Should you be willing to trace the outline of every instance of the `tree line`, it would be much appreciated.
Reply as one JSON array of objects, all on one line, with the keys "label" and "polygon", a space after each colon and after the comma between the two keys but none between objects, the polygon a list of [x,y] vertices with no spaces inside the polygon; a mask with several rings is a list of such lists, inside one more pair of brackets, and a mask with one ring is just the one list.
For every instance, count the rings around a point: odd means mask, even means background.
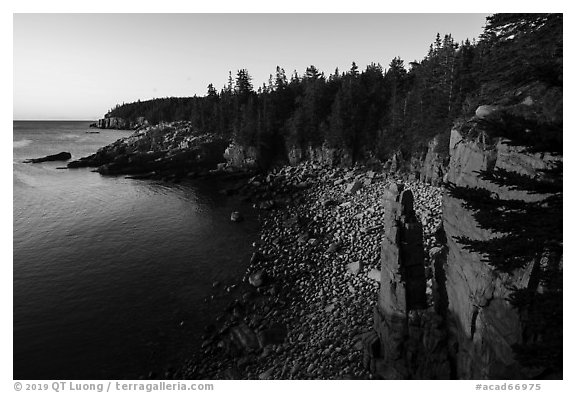
[{"label": "tree line", "polygon": [[[346,150],[356,162],[372,157],[386,159],[398,151],[406,158],[421,152],[432,137],[440,136],[439,153],[447,154],[450,129],[456,120],[462,120],[463,130],[472,126],[463,120],[471,117],[480,104],[495,104],[510,108],[473,124],[492,138],[505,138],[510,145],[523,146],[527,152],[551,154],[557,160],[554,165],[534,178],[503,170],[478,173],[483,179],[508,188],[545,195],[539,201],[500,200],[486,190],[463,187],[448,187],[454,197],[462,199],[481,227],[502,235],[486,242],[463,238],[457,240],[467,248],[484,256],[484,260],[497,271],[510,272],[534,262],[535,272],[528,287],[513,291],[510,301],[521,313],[524,327],[522,342],[515,347],[517,357],[525,366],[542,368],[542,375],[562,370],[562,263],[563,233],[562,228],[563,188],[562,158],[563,150],[562,96],[563,76],[563,14],[497,14],[488,17],[484,31],[478,40],[456,43],[450,35],[437,35],[424,59],[406,64],[399,58],[392,59],[387,68],[372,63],[361,71],[354,62],[347,71],[336,70],[327,76],[314,66],[309,66],[301,76],[296,71],[290,76],[279,66],[266,84],[255,89],[248,71],[244,69],[229,75],[227,84],[218,92],[211,83],[204,97],[157,99],[118,106],[107,114],[133,120],[142,115],[152,123],[161,121],[190,120],[197,129],[229,137],[241,144],[254,146],[273,155],[286,154],[287,147],[328,146]],[[515,105],[526,90],[534,93],[537,102],[526,111],[515,112]]]},{"label": "tree line", "polygon": [[[489,103],[502,91],[531,77],[556,82],[555,76],[562,68],[552,60],[559,45],[546,45],[557,36],[545,34],[557,16],[553,14],[501,14],[489,17],[484,32],[478,41],[455,42],[451,35],[437,35],[424,59],[406,64],[403,59],[396,57],[385,68],[374,62],[361,71],[353,61],[349,70],[335,70],[328,76],[311,64],[301,76],[295,71],[289,76],[279,65],[263,86],[255,88],[248,70],[242,69],[228,76],[228,83],[218,91],[213,84],[209,85],[205,97],[165,98],[120,105],[106,115],[120,117],[133,121],[142,116],[154,125],[162,121],[188,120],[197,129],[231,138],[240,144],[254,146],[272,156],[285,154],[288,148],[326,145],[346,151],[356,162],[372,157],[386,159],[398,151],[406,158],[423,151],[432,137],[440,135],[439,152],[447,155],[450,128],[456,119],[472,115],[478,104]],[[515,21],[522,24],[524,31],[517,36],[503,32],[503,27]],[[532,46],[527,46],[522,34],[536,35],[538,40],[532,39]],[[534,23],[541,23],[547,27],[541,30]]]}]

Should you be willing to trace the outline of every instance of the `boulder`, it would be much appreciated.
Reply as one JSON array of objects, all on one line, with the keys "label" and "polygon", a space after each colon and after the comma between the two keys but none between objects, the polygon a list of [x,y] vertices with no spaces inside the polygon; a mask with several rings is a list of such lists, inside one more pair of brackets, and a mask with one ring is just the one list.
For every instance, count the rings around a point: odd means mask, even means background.
[{"label": "boulder", "polygon": [[346,186],[345,193],[348,194],[353,194],[355,193],[362,188],[363,184],[363,183],[359,181],[355,181],[351,183],[350,183]]},{"label": "boulder", "polygon": [[368,273],[367,277],[372,280],[379,282],[381,281],[381,271],[377,269],[371,269]]},{"label": "boulder", "polygon": [[330,244],[326,252],[327,253],[329,254],[337,252],[340,248],[341,247],[341,243],[339,242],[335,242]]},{"label": "boulder", "polygon": [[357,275],[359,272],[361,267],[359,261],[355,261],[357,262],[354,262],[347,264],[346,268],[348,272],[354,275]]},{"label": "boulder", "polygon": [[268,380],[272,378],[272,373],[274,369],[274,367],[272,367],[270,368],[264,372],[263,371],[260,375],[259,373],[259,379],[262,380]]},{"label": "boulder", "polygon": [[327,198],[325,199],[323,199],[321,203],[323,207],[328,207],[333,206],[338,204],[338,201],[334,200],[336,199]]},{"label": "boulder", "polygon": [[316,365],[314,363],[310,363],[306,371],[308,373],[306,374],[311,374],[315,371],[316,367]]},{"label": "boulder", "polygon": [[298,237],[297,242],[299,245],[303,245],[307,243],[309,239],[309,234],[308,232],[304,232]]},{"label": "boulder", "polygon": [[230,218],[232,222],[239,222],[243,221],[243,217],[240,212],[236,211],[235,211],[231,213],[231,217]]},{"label": "boulder", "polygon": [[534,101],[531,96],[527,96],[521,103],[523,105],[530,106],[534,105]]},{"label": "boulder", "polygon": [[373,225],[375,226],[365,227],[361,227],[360,230],[361,233],[365,233],[368,234],[377,232],[383,229],[384,226],[382,225]]},{"label": "boulder", "polygon": [[433,259],[443,251],[442,247],[434,247],[430,249],[429,254],[430,258]]},{"label": "boulder", "polygon": [[308,244],[311,246],[316,246],[320,243],[319,239],[315,238],[311,238],[308,240]]},{"label": "boulder", "polygon": [[251,285],[257,288],[263,285],[266,278],[266,272],[263,270],[259,270],[249,276],[248,280]]},{"label": "boulder", "polygon": [[495,105],[481,105],[476,109],[475,114],[478,119],[483,119],[500,109],[499,106]]},{"label": "boulder", "polygon": [[293,365],[290,371],[290,375],[291,377],[295,377],[299,371],[300,369],[300,364],[298,360],[297,360],[295,361],[294,361]]}]

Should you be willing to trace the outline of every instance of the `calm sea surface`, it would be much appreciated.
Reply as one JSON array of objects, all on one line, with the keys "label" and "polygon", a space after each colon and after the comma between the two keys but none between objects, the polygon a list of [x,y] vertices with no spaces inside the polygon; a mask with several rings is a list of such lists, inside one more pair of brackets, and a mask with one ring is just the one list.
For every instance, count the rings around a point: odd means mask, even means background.
[{"label": "calm sea surface", "polygon": [[[59,170],[63,162],[24,164],[22,160],[67,151],[76,159],[93,153],[99,148],[129,134],[125,131],[103,130],[98,134],[88,134],[88,122],[17,122],[13,125],[13,187],[14,379],[60,379],[137,378],[153,371],[159,374],[170,364],[176,366],[199,345],[204,326],[213,323],[217,314],[229,299],[211,285],[216,280],[226,284],[238,283],[248,263],[251,244],[258,228],[256,215],[249,207],[219,194],[216,184],[201,182],[174,184],[144,180],[132,180],[121,177],[104,177],[87,169]],[[240,224],[230,223],[230,212],[240,208],[247,220]],[[216,294],[217,300],[205,304],[204,297]]]}]

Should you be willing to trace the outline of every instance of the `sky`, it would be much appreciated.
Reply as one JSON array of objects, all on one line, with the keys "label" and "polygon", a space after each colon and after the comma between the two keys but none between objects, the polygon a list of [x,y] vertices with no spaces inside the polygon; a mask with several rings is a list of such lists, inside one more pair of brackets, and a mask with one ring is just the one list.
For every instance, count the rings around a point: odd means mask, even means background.
[{"label": "sky", "polygon": [[394,57],[400,56],[406,63],[424,58],[437,33],[452,34],[456,42],[479,37],[488,14],[13,14],[13,120],[90,120],[101,118],[115,104],[168,96],[203,96],[210,82],[219,90],[226,84],[229,73],[245,67],[252,77],[255,88],[260,87],[279,64],[290,76],[295,69],[301,75],[311,63],[327,75],[337,68],[347,71],[354,60],[361,70],[372,62],[387,66]]}]

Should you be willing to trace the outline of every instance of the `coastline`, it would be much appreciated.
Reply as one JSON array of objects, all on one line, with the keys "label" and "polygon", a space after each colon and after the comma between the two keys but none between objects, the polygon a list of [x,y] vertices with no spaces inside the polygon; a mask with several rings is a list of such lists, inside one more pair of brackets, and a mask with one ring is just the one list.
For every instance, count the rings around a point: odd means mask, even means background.
[{"label": "coastline", "polygon": [[[436,276],[437,260],[431,263],[446,247],[442,220],[459,222],[449,227],[451,239],[457,239],[461,233],[476,229],[475,225],[461,225],[460,221],[467,211],[452,208],[446,217],[446,200],[454,206],[450,192],[415,180],[418,174],[401,167],[374,162],[371,166],[347,168],[320,164],[311,160],[260,172],[244,167],[221,162],[202,164],[202,155],[191,161],[172,160],[177,156],[186,155],[186,148],[175,138],[179,130],[172,130],[161,138],[166,143],[156,151],[143,151],[141,147],[150,140],[147,133],[135,134],[100,149],[92,156],[76,161],[98,169],[93,171],[104,175],[123,176],[128,179],[149,179],[186,185],[194,178],[200,183],[217,181],[213,188],[220,196],[252,204],[257,213],[247,206],[227,210],[226,224],[239,233],[243,232],[242,214],[259,215],[259,240],[252,244],[252,258],[244,272],[246,258],[230,280],[215,281],[207,287],[205,302],[210,315],[206,324],[196,324],[197,331],[204,329],[205,335],[195,334],[190,341],[201,341],[200,350],[190,354],[183,352],[182,362],[160,365],[147,378],[184,379],[395,379],[406,370],[400,359],[397,374],[389,374],[381,353],[391,353],[381,343],[399,345],[407,359],[419,358],[413,350],[422,343],[436,349],[445,337],[439,317],[432,324],[420,323],[420,316],[437,312],[438,278],[442,279],[442,271]],[[386,275],[389,264],[382,262],[385,272],[380,271],[380,250],[385,261],[384,216],[398,208],[383,202],[383,197],[396,188],[393,183],[400,183],[413,194],[415,222],[399,216],[398,221],[407,226],[420,222],[423,232],[408,235],[398,249],[410,255],[412,243],[406,239],[415,235],[422,239],[420,255],[421,281],[418,313],[403,315],[401,324],[412,323],[413,336],[409,337],[380,317],[383,307],[401,298],[395,291],[397,284],[402,285],[402,265],[393,266],[400,274],[400,281]],[[482,142],[472,140],[459,145],[463,136],[453,128],[450,141],[451,164],[466,156]],[[441,343],[444,352],[433,355],[425,361],[434,366],[429,376],[447,378],[446,347]],[[493,151],[511,162],[522,154],[498,144]],[[547,165],[527,156],[522,156],[532,170]],[[465,278],[458,289],[465,294],[471,290]],[[451,170],[444,181],[449,181],[459,172]],[[471,165],[481,165],[484,156],[478,156]],[[478,181],[476,172],[466,168],[473,180]],[[452,266],[460,266],[460,260],[452,258]],[[150,154],[157,154],[158,159],[148,160]],[[422,329],[428,329],[430,334],[421,336]],[[218,157],[217,151],[203,157]],[[114,171],[100,170],[115,165]],[[206,146],[203,140],[193,148]],[[384,287],[379,291],[379,279]]]},{"label": "coastline", "polygon": [[[437,245],[433,234],[440,223],[442,189],[414,181],[403,181],[383,172],[361,168],[349,169],[324,167],[309,162],[295,166],[286,166],[252,178],[241,190],[262,210],[260,240],[253,244],[254,253],[246,273],[237,287],[220,287],[221,291],[234,291],[234,298],[218,318],[220,326],[205,330],[201,349],[182,366],[181,375],[188,379],[373,379],[363,362],[363,339],[373,324],[373,312],[379,288],[383,209],[381,195],[386,186],[394,181],[401,181],[414,192],[416,212],[424,226],[424,242],[428,267],[428,252]],[[429,279],[427,292],[431,301],[431,283]]]},{"label": "coastline", "polygon": [[[200,347],[201,327],[214,322],[210,309],[223,309],[228,299],[220,297],[210,304],[202,302],[205,295],[215,293],[211,282],[231,283],[242,275],[250,260],[250,245],[257,234],[258,223],[257,212],[239,197],[229,198],[221,193],[220,178],[224,187],[234,187],[229,175],[214,178],[182,179],[181,184],[174,182],[125,180],[125,176],[102,176],[88,168],[61,171],[55,168],[62,163],[50,162],[35,164],[22,163],[24,157],[39,157],[62,150],[72,151],[74,157],[86,156],[124,136],[126,132],[106,131],[96,136],[84,136],[84,123],[36,123],[31,131],[21,125],[14,133],[14,140],[29,138],[29,145],[15,148],[13,169],[15,196],[14,210],[15,334],[14,375],[20,378],[136,379],[150,375],[162,378],[166,369],[178,366],[188,354]],[[241,230],[229,220],[231,210],[242,210],[246,219]],[[62,355],[50,362],[46,359],[55,347]],[[24,299],[37,298],[34,307],[29,307]],[[99,277],[112,277],[102,282]],[[84,317],[89,311],[90,319]]]},{"label": "coastline", "polygon": [[[184,353],[182,365],[167,364],[149,371],[148,378],[201,379],[373,379],[365,363],[364,342],[372,328],[380,278],[380,252],[384,215],[382,196],[387,185],[398,180],[414,191],[416,212],[424,227],[424,247],[429,271],[428,251],[435,246],[434,233],[441,220],[441,189],[413,180],[401,180],[398,174],[381,166],[345,168],[306,161],[297,165],[280,167],[263,172],[219,164],[216,169],[195,169],[194,165],[171,164],[160,171],[154,171],[139,158],[152,153],[144,150],[156,128],[151,128],[102,147],[94,155],[72,162],[94,167],[102,174],[142,180],[154,179],[185,186],[191,180],[208,184],[228,198],[252,204],[260,221],[259,240],[252,244],[252,256],[243,277],[232,283],[215,281],[204,299],[204,303],[217,303],[212,326],[203,326],[205,334],[192,340],[201,344],[189,349],[200,349],[187,357]],[[172,156],[185,153],[187,147],[203,147],[205,139],[193,139],[192,145],[182,146],[177,136],[182,124],[176,124],[153,153],[161,157],[157,162],[172,162]],[[117,166],[114,174],[101,168],[110,168],[110,163]],[[431,304],[432,284],[429,279],[427,291]],[[240,232],[244,223],[232,223]],[[216,157],[212,153],[204,157]]]}]

